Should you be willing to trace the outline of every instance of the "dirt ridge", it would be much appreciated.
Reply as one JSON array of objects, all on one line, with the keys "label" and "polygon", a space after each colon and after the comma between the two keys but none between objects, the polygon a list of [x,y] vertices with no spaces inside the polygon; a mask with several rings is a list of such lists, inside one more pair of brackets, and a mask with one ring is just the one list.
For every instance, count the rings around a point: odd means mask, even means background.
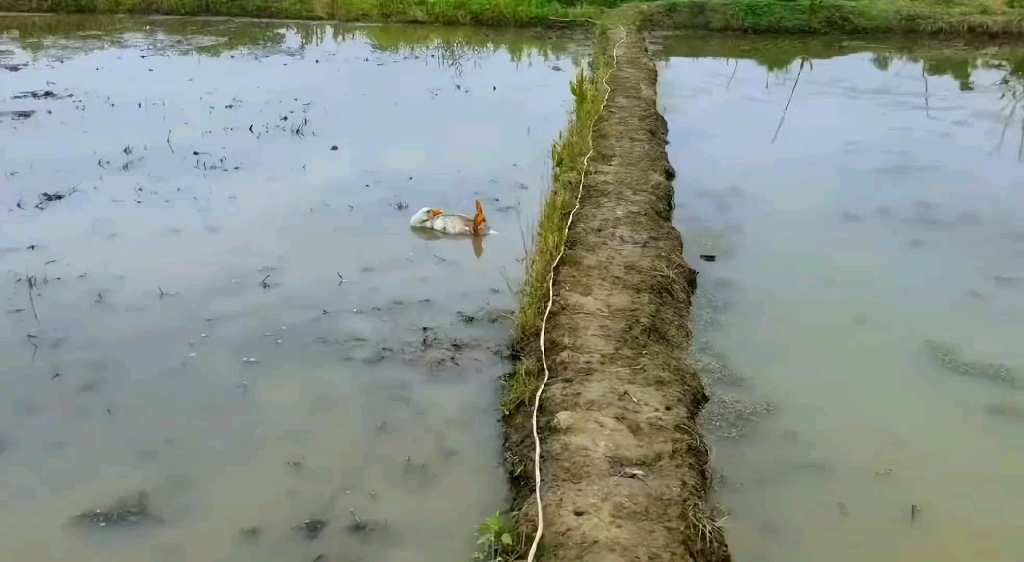
[{"label": "dirt ridge", "polygon": [[[542,444],[542,493],[545,527],[541,553],[544,560],[602,562],[625,561],[677,561],[724,562],[731,559],[720,528],[715,524],[704,499],[710,486],[709,451],[700,436],[695,419],[708,398],[698,374],[689,364],[691,334],[687,322],[697,274],[682,258],[683,237],[671,223],[674,204],[673,175],[666,150],[667,124],[656,108],[657,71],[639,26],[624,22],[601,29],[597,48],[609,57],[617,44],[615,68],[608,78],[609,93],[604,115],[595,123],[592,158],[579,209],[569,233],[565,255],[555,277],[555,298],[547,326],[547,355],[551,376],[537,415]],[[536,528],[537,512],[530,481],[517,489],[520,527],[532,534]],[[515,427],[521,438],[506,443],[510,453],[521,459],[533,459],[533,442]],[[529,415],[521,415],[506,424],[530,424]],[[532,475],[532,460],[523,472]]]}]

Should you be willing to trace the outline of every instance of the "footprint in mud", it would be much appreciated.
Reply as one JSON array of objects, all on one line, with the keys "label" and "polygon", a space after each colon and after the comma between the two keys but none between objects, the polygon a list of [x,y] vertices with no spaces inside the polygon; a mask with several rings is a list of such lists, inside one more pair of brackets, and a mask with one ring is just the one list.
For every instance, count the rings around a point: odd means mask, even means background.
[{"label": "footprint in mud", "polygon": [[843,211],[840,217],[842,221],[847,223],[854,224],[858,224],[863,222],[865,216],[849,211]]},{"label": "footprint in mud", "polygon": [[13,451],[15,447],[13,439],[8,436],[4,434],[0,434],[0,459],[2,459],[7,452]]},{"label": "footprint in mud", "polygon": [[936,216],[929,211],[921,211],[919,210],[903,218],[903,223],[927,230],[939,232],[949,232],[955,229],[957,225],[955,222]]},{"label": "footprint in mud", "polygon": [[959,357],[959,351],[955,346],[935,340],[924,340],[923,345],[925,350],[932,360],[949,372],[954,374],[996,382],[1014,388],[1024,387],[1024,379],[1018,369],[1008,365],[975,361],[965,361]]},{"label": "footprint in mud", "polygon": [[103,379],[93,379],[85,382],[76,388],[76,394],[96,393],[102,390],[107,385],[107,381]]},{"label": "footprint in mud", "polygon": [[29,419],[45,411],[46,409],[45,405],[35,402],[30,399],[16,399],[13,404],[13,409],[16,417],[23,419]]},{"label": "footprint in mud", "polygon": [[955,218],[955,223],[962,226],[980,226],[982,223],[982,218],[977,214],[969,211],[965,211],[957,214]]},{"label": "footprint in mud", "polygon": [[135,458],[141,462],[155,462],[159,455],[159,450],[155,449],[142,449],[134,452]]},{"label": "footprint in mud", "polygon": [[1024,279],[1017,277],[998,275],[992,277],[992,280],[997,287],[1004,289],[1019,290],[1024,288]]},{"label": "footprint in mud", "polygon": [[1008,401],[1002,401],[985,407],[985,412],[989,415],[1000,419],[1006,421],[1024,425],[1024,405],[1018,402]]},{"label": "footprint in mud", "polygon": [[1000,234],[1000,239],[1006,240],[1010,242],[1020,244],[1024,244],[1024,232],[1018,231],[1013,232],[1004,232]]},{"label": "footprint in mud", "polygon": [[345,525],[345,531],[349,534],[354,536],[364,541],[382,537],[388,533],[390,528],[387,520],[371,519],[359,517],[354,510],[350,510],[350,519],[349,523]]}]

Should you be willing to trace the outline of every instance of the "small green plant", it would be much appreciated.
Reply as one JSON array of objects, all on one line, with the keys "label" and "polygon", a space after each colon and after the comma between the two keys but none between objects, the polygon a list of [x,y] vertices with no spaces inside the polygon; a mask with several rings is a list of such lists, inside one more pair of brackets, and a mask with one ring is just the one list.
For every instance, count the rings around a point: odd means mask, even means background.
[{"label": "small green plant", "polygon": [[478,538],[479,551],[474,555],[474,559],[487,562],[512,562],[519,552],[518,541],[516,541],[511,519],[507,514],[497,513],[494,517],[490,518],[479,525],[477,532]]}]

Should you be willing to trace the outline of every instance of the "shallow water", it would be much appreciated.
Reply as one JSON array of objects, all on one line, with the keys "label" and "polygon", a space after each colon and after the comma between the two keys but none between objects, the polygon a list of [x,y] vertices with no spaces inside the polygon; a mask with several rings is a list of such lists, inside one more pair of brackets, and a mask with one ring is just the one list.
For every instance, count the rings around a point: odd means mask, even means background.
[{"label": "shallow water", "polygon": [[[0,544],[17,559],[162,560],[353,560],[424,561],[469,559],[476,525],[507,504],[496,403],[510,299],[507,285],[518,280],[525,239],[548,183],[550,148],[572,106],[568,82],[582,45],[531,34],[409,27],[353,27],[165,19],[0,18],[0,203],[4,212],[0,249],[2,316],[0,320]],[[413,233],[407,219],[422,205],[472,213],[474,199],[482,200],[495,233],[480,244]],[[85,522],[71,519],[86,509],[106,509],[127,493],[133,507],[141,490],[148,494],[148,506]]]},{"label": "shallow water", "polygon": [[966,45],[898,44],[884,39],[858,42],[692,37],[659,39],[661,109],[669,122],[669,156],[676,170],[676,223],[685,236],[687,259],[701,272],[695,324],[696,358],[714,396],[703,417],[721,475],[716,488],[730,546],[738,561],[1018,560],[1024,549],[1024,350],[1024,168],[1021,160],[1022,117],[1011,112],[1019,91],[1017,54],[998,47],[979,52]]}]

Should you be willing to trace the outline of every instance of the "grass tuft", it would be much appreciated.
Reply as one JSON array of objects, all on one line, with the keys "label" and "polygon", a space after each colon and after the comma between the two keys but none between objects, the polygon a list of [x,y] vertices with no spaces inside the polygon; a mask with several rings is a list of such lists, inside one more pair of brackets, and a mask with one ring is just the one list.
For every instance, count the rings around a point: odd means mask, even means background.
[{"label": "grass tuft", "polygon": [[479,548],[473,559],[488,562],[511,562],[517,559],[523,550],[524,541],[522,537],[517,538],[517,533],[513,526],[511,517],[504,513],[498,513],[493,517],[489,518],[478,526],[477,532]]},{"label": "grass tuft", "polygon": [[[548,281],[552,265],[566,241],[566,224],[575,203],[584,169],[584,159],[592,148],[591,130],[600,114],[606,90],[603,81],[610,70],[610,62],[601,56],[599,47],[590,64],[590,73],[580,69],[570,84],[570,90],[574,98],[574,111],[566,128],[552,146],[553,178],[551,190],[541,212],[534,238],[533,250],[526,256],[524,280],[518,293],[518,309],[515,318],[513,337],[514,348],[522,354],[538,338],[549,295]],[[511,375],[513,381],[535,373],[536,369],[524,365]],[[517,405],[522,400],[510,398]],[[516,384],[517,389],[524,385]]]}]

